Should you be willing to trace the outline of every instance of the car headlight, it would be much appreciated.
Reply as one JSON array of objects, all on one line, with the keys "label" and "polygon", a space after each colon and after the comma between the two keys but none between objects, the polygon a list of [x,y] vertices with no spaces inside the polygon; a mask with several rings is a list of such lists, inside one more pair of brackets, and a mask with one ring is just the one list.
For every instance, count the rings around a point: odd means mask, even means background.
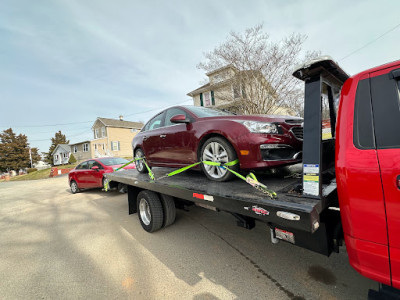
[{"label": "car headlight", "polygon": [[274,134],[278,133],[278,129],[276,125],[272,123],[267,122],[249,121],[245,120],[247,121],[238,121],[242,124],[251,132],[256,133]]}]

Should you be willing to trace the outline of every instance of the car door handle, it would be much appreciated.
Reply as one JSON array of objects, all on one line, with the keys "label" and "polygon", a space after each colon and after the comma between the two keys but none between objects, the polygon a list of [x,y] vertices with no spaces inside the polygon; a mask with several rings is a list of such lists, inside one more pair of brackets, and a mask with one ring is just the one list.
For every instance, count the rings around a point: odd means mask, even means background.
[{"label": "car door handle", "polygon": [[143,141],[145,141],[149,138],[146,136],[145,136],[143,137]]},{"label": "car door handle", "polygon": [[165,138],[166,136],[167,135],[163,134],[158,137],[162,138]]},{"label": "car door handle", "polygon": [[400,175],[398,175],[396,179],[397,188],[400,189]]}]

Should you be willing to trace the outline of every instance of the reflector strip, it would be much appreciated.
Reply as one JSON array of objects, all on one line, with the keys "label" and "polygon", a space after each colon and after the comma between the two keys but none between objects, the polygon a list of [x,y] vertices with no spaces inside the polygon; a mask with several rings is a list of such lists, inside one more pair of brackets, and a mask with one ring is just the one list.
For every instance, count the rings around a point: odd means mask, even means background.
[{"label": "reflector strip", "polygon": [[193,197],[196,198],[204,200],[213,202],[214,200],[213,196],[202,194],[197,193],[193,193]]}]

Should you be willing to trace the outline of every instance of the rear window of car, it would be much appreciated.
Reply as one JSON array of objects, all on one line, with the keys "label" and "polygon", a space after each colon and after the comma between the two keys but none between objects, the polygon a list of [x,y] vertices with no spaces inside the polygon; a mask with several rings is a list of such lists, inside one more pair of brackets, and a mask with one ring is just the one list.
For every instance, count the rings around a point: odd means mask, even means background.
[{"label": "rear window of car", "polygon": [[128,160],[121,158],[103,158],[98,160],[104,165],[108,166],[112,165],[116,165],[125,164],[129,162]]},{"label": "rear window of car", "polygon": [[82,163],[75,168],[77,169],[88,169],[88,162],[86,161]]},{"label": "rear window of car", "polygon": [[194,107],[184,107],[189,110],[198,117],[200,118],[205,117],[224,116],[230,116],[234,115],[233,113],[226,111],[202,107],[196,107],[192,106]]}]

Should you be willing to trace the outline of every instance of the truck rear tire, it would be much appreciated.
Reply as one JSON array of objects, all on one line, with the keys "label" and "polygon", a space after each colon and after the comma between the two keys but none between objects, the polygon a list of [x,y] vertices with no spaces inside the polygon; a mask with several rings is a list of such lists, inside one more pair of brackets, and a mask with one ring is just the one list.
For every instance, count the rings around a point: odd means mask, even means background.
[{"label": "truck rear tire", "polygon": [[137,206],[138,216],[141,224],[144,230],[148,232],[154,232],[158,230],[162,227],[164,221],[164,217],[163,208],[160,199],[157,194],[151,191],[145,190],[139,193],[137,197]]},{"label": "truck rear tire", "polygon": [[175,203],[173,197],[172,197],[168,195],[160,194],[160,197],[163,208],[164,214],[164,218],[163,227],[166,227],[174,223],[176,216],[176,212]]}]

